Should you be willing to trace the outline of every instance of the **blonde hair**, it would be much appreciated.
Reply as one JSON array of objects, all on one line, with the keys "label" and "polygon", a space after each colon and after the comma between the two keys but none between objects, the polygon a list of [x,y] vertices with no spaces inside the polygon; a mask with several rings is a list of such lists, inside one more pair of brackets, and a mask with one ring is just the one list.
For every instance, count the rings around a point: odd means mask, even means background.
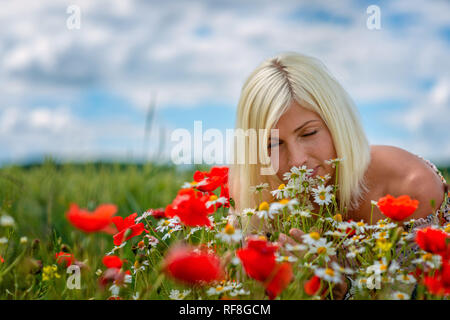
[{"label": "blonde hair", "polygon": [[[281,116],[294,101],[306,108],[317,113],[325,123],[330,131],[338,158],[345,158],[339,165],[338,181],[339,189],[338,196],[341,213],[345,207],[349,210],[357,208],[367,188],[364,181],[364,175],[370,161],[370,147],[360,122],[358,112],[352,100],[345,90],[318,59],[297,53],[283,53],[262,62],[250,75],[243,86],[237,109],[236,129],[270,129],[274,127]],[[242,164],[234,162],[230,167],[230,195],[235,201],[236,211],[232,212],[239,214],[244,208],[255,208],[259,202],[258,195],[250,191],[250,187],[262,183],[268,183],[271,191],[283,182],[275,175],[264,176],[260,174],[261,164],[250,164],[247,160]],[[249,159],[250,153],[249,147],[246,143],[244,150],[238,150],[238,144],[234,144],[234,154],[245,153],[245,159]],[[271,195],[267,191],[263,193],[263,200],[270,201]],[[262,141],[258,141],[259,146],[267,146],[267,134]]]}]

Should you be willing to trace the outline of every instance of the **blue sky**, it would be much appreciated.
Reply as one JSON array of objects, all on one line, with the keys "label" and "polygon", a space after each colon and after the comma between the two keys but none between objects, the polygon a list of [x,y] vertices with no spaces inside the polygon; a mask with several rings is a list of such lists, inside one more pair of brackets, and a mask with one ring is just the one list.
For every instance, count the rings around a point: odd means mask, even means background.
[{"label": "blue sky", "polygon": [[[284,51],[295,51],[314,56],[322,60],[355,100],[370,143],[395,145],[434,161],[437,165],[450,165],[450,138],[448,126],[450,118],[450,25],[448,1],[281,1],[252,0],[242,1],[166,1],[82,0],[60,1],[44,0],[34,3],[23,0],[3,1],[0,20],[0,163],[23,162],[49,155],[62,159],[98,159],[115,158],[136,160],[158,156],[167,157],[170,150],[170,133],[177,128],[193,129],[195,120],[203,120],[203,129],[216,128],[224,132],[234,127],[235,112],[242,84],[254,68],[265,59]],[[365,24],[369,16],[366,11],[369,5],[379,5],[381,16],[381,30],[369,30]],[[68,5],[76,5],[80,10],[80,29],[67,29]],[[151,99],[157,104],[151,132],[144,141],[146,115]],[[161,149],[161,140],[166,147]]]}]

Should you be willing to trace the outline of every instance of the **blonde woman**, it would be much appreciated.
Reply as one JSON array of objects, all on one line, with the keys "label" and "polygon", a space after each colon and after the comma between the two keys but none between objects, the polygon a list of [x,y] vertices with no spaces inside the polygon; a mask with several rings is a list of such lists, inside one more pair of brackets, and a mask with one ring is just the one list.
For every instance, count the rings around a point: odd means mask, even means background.
[{"label": "blonde woman", "polygon": [[[333,184],[335,180],[335,169],[325,160],[344,159],[339,165],[337,203],[345,219],[370,221],[371,203],[388,194],[397,197],[405,194],[420,201],[419,207],[410,218],[416,219],[415,228],[437,223],[439,218],[450,222],[449,214],[450,202],[446,181],[433,164],[405,150],[391,146],[369,144],[359,119],[357,110],[348,94],[320,61],[315,58],[295,53],[285,53],[268,59],[260,64],[247,79],[242,89],[237,111],[236,128],[242,130],[277,129],[273,135],[268,130],[261,136],[257,134],[257,148],[249,143],[235,145],[234,155],[244,156],[245,161],[235,163],[230,169],[230,196],[235,200],[235,214],[241,214],[244,209],[257,207],[262,200],[270,202],[273,196],[267,190],[259,195],[251,190],[252,186],[267,184],[272,191],[283,183],[283,174],[293,167],[305,166],[314,170],[313,174],[323,175],[330,174]],[[294,229],[290,231],[291,238],[282,234],[277,241],[287,242],[301,241],[302,230]],[[270,159],[274,174],[263,174],[261,161],[248,162],[248,159]],[[260,225],[258,218],[254,214],[248,231],[255,231]],[[376,207],[372,215],[372,224],[384,217]],[[265,225],[265,232],[270,232],[270,225]],[[436,207],[431,207],[431,199]]]}]

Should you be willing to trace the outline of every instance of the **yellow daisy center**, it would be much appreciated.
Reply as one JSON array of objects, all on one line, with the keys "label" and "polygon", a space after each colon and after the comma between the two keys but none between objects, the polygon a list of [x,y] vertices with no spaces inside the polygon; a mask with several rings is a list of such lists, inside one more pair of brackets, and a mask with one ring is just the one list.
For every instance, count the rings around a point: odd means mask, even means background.
[{"label": "yellow daisy center", "polygon": [[343,220],[343,219],[342,215],[338,213],[339,214],[336,214],[333,218],[334,220],[338,222],[342,222]]},{"label": "yellow daisy center", "polygon": [[432,259],[432,254],[430,253],[426,253],[428,254],[425,254],[422,256],[423,260],[428,261]]},{"label": "yellow daisy center", "polygon": [[283,205],[284,205],[288,203],[290,201],[287,199],[282,199],[282,200],[278,202]]},{"label": "yellow daisy center", "polygon": [[308,235],[313,239],[316,240],[319,240],[320,236],[318,232],[312,232]]},{"label": "yellow daisy center", "polygon": [[215,195],[211,195],[209,199],[210,201],[214,201],[218,199],[219,198]]},{"label": "yellow daisy center", "polygon": [[332,277],[335,274],[333,269],[329,268],[326,268],[325,270],[325,274],[327,274],[327,275]]},{"label": "yellow daisy center", "polygon": [[262,202],[259,206],[259,211],[265,211],[269,210],[269,204],[266,201]]},{"label": "yellow daisy center", "polygon": [[322,254],[326,252],[327,251],[326,247],[320,247],[317,249],[317,252],[318,254]]},{"label": "yellow daisy center", "polygon": [[280,184],[278,188],[278,190],[281,190],[285,188],[285,184]]},{"label": "yellow daisy center", "polygon": [[224,233],[231,235],[235,233],[235,229],[231,224],[227,224],[224,229]]}]

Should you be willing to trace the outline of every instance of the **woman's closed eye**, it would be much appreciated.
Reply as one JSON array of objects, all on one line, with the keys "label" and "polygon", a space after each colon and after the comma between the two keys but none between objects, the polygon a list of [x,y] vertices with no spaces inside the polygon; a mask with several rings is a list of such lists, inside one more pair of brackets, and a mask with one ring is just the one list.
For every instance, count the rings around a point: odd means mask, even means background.
[{"label": "woman's closed eye", "polygon": [[303,134],[302,137],[310,136],[316,134],[317,132],[317,130],[314,130],[314,131],[307,133]]}]

